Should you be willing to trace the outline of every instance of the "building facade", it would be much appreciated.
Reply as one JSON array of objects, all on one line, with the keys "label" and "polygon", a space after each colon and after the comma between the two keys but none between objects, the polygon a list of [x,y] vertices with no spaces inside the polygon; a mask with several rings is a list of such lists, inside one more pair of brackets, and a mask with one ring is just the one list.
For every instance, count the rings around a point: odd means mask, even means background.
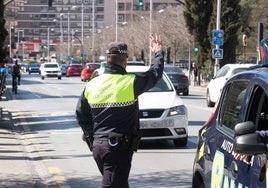
[{"label": "building facade", "polygon": [[[139,18],[150,13],[150,0],[142,0],[142,5],[139,4],[139,0],[53,0],[51,8],[48,5],[48,0],[13,0],[13,2],[8,4],[5,15],[7,22],[7,26],[12,27],[14,32],[11,40],[16,43],[14,53],[12,54],[24,52],[22,53],[42,52],[49,47],[52,51],[54,46],[60,44],[68,47],[65,51],[69,52],[63,57],[70,56],[71,53],[69,47],[73,41],[77,41],[83,48],[85,40],[94,38],[95,33],[106,33],[101,31],[108,27],[114,27],[119,24],[123,24]],[[180,4],[174,0],[152,0],[153,11],[158,11],[170,5],[174,6]],[[94,42],[92,42],[92,49],[94,46]]]}]

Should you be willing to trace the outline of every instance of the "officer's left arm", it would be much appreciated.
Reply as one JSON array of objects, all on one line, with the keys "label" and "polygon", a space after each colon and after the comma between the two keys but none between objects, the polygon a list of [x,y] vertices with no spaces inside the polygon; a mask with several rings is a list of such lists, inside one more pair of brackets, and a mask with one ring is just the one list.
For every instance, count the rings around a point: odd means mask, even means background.
[{"label": "officer's left arm", "polygon": [[93,127],[92,112],[90,107],[88,103],[87,102],[86,98],[84,96],[84,92],[83,92],[78,101],[76,108],[76,118],[77,122],[82,129],[86,137],[87,136],[93,137]]}]

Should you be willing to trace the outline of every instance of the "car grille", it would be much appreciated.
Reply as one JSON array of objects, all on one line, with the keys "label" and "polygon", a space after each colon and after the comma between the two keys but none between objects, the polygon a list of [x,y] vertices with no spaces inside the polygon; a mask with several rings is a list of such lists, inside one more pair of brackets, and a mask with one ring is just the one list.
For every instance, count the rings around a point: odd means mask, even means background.
[{"label": "car grille", "polygon": [[141,129],[142,135],[142,137],[150,137],[165,136],[172,136],[172,134],[168,128],[161,128],[159,129]]},{"label": "car grille", "polygon": [[157,109],[155,110],[140,110],[140,118],[157,118],[161,117],[162,113],[163,115],[164,109]]},{"label": "car grille", "polygon": [[59,71],[47,71],[45,72],[52,74],[50,73],[54,73],[54,74],[58,72]]}]

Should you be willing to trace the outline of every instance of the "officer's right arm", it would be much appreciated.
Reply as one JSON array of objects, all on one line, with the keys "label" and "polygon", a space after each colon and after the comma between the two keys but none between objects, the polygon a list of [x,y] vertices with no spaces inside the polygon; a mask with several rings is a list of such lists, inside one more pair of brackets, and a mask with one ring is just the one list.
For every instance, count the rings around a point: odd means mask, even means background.
[{"label": "officer's right arm", "polygon": [[155,53],[154,59],[149,70],[145,72],[145,74],[141,76],[136,76],[135,83],[134,82],[135,92],[135,97],[136,97],[144,92],[145,92],[152,88],[162,77],[164,66],[164,54],[161,36],[157,33],[153,35],[150,35],[150,38],[152,45],[151,49],[153,53]]},{"label": "officer's right arm", "polygon": [[83,92],[78,101],[76,108],[76,118],[77,122],[82,129],[85,135],[86,136],[90,136],[88,137],[93,138],[93,127],[92,112],[90,107],[88,103],[87,102],[86,98],[84,96],[84,92]]}]

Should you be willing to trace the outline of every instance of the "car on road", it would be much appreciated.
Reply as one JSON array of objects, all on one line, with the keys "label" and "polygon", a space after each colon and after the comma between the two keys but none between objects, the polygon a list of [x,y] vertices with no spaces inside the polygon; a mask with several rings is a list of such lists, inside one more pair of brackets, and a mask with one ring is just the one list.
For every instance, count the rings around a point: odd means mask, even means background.
[{"label": "car on road", "polygon": [[140,60],[140,61],[135,60],[129,61],[131,60],[127,61],[127,66],[145,66],[145,65],[144,61]]},{"label": "car on road", "polygon": [[[187,108],[182,100],[176,91],[167,75],[164,72],[162,79],[159,80],[155,86],[148,91],[144,93],[138,97],[139,101],[140,119],[140,128],[142,132],[142,140],[173,140],[174,146],[186,146],[188,141],[188,112]],[[127,73],[142,74],[150,68],[147,66],[126,66]],[[93,78],[99,75],[103,71],[100,69],[96,69],[91,77]]]},{"label": "car on road", "polygon": [[[267,161],[267,144],[260,139],[254,131],[268,130],[268,64],[262,65],[256,65],[249,70],[238,73],[228,79],[223,89],[220,97],[215,106],[214,111],[208,119],[204,126],[199,130],[196,154],[193,166],[192,188],[219,187],[234,187],[243,188],[268,187],[267,174],[268,174]],[[238,152],[248,155],[246,160],[236,159],[233,155]]]},{"label": "car on road", "polygon": [[49,62],[41,64],[40,70],[41,74],[41,79],[43,80],[47,77],[56,77],[60,80],[62,76],[61,70],[59,65],[58,63],[54,63]]},{"label": "car on road", "polygon": [[37,62],[33,61],[29,63],[27,67],[28,73],[28,74],[35,73],[39,73],[40,75],[40,64]]},{"label": "car on road", "polygon": [[227,80],[232,76],[237,73],[248,70],[249,68],[250,67],[256,65],[254,64],[227,64],[220,68],[216,74],[212,79],[207,86],[206,91],[206,102],[208,107],[213,107],[220,96],[221,95],[221,91]]},{"label": "car on road", "polygon": [[100,63],[86,63],[86,64],[82,71],[81,72],[81,81],[87,81],[89,80],[91,76],[94,71],[95,70],[99,68],[100,68]]},{"label": "car on road", "polygon": [[28,70],[28,63],[24,62],[23,62],[20,64],[22,72],[25,72],[25,74]]},{"label": "car on road", "polygon": [[184,73],[182,69],[177,66],[165,65],[164,68],[164,70],[167,75],[171,81],[178,94],[182,93],[184,96],[188,96],[189,94],[189,80],[188,76]]},{"label": "car on road", "polygon": [[60,64],[60,68],[61,68],[62,75],[66,75],[68,65],[67,67],[67,64]]},{"label": "car on road", "polygon": [[82,64],[72,64],[68,65],[66,73],[66,77],[75,76],[81,76],[81,73],[84,67],[83,68]]}]

